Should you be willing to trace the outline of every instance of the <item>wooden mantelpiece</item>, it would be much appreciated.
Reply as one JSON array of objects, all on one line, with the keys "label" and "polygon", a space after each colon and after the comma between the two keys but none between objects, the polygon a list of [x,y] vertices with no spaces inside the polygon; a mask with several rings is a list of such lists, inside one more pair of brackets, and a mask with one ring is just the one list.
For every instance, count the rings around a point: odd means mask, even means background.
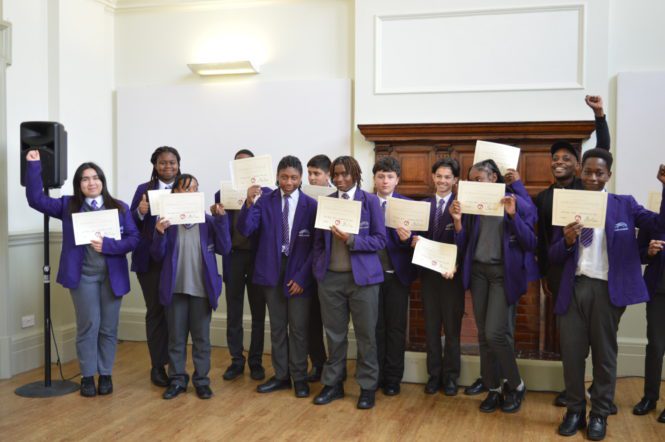
[{"label": "wooden mantelpiece", "polygon": [[[550,121],[546,122],[450,123],[412,124],[368,124],[358,125],[359,130],[367,140],[375,143],[375,159],[391,155],[400,161],[402,170],[398,192],[414,198],[422,198],[435,192],[431,176],[431,165],[440,158],[450,157],[459,160],[461,168],[461,179],[466,179],[468,170],[472,164],[476,139],[486,140],[520,147],[521,151],[518,171],[530,195],[534,196],[553,182],[550,164],[550,146],[557,140],[567,140],[580,151],[582,144],[595,129],[594,121]],[[535,282],[530,284],[528,291],[522,298],[517,308],[517,317],[515,333],[516,348],[524,354],[539,352],[554,354],[558,353],[557,332],[550,299],[544,299],[545,310],[541,316],[541,299],[539,283]],[[409,317],[409,349],[422,351],[425,342],[424,319],[420,297],[420,286],[417,281],[412,287]],[[478,341],[469,292],[467,295],[462,338],[468,350]]]}]

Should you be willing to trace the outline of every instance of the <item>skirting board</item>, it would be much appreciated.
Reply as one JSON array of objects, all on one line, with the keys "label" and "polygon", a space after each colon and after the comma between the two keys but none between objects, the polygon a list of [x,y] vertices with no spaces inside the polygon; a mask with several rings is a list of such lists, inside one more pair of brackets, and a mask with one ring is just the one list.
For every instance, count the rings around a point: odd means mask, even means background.
[{"label": "skirting board", "polygon": [[[11,336],[11,374],[13,375],[43,366],[44,362],[44,339],[43,328],[37,328],[27,333]],[[54,333],[62,363],[68,362],[76,358],[76,325],[72,323],[67,325],[54,328]],[[51,359],[54,364],[57,361],[56,350],[51,340]],[[59,378],[59,374],[53,371],[53,379]],[[70,376],[74,373],[65,373],[65,376]]]}]

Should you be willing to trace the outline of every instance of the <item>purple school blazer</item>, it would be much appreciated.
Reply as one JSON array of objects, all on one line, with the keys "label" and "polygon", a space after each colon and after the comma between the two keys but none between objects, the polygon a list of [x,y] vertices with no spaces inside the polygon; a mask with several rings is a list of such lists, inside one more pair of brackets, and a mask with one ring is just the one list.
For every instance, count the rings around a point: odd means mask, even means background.
[{"label": "purple school blazer", "polygon": [[647,253],[650,240],[665,240],[665,232],[654,232],[645,228],[639,228],[638,242],[642,264],[646,264],[646,268],[644,272],[644,278],[650,298],[653,298],[663,277],[665,270],[665,252],[661,251],[653,257],[649,257]]},{"label": "purple school blazer", "polygon": [[[86,246],[75,246],[72,218],[69,208],[70,195],[57,198],[50,198],[43,193],[43,186],[40,161],[28,161],[26,175],[26,194],[29,206],[51,217],[57,218],[62,221],[63,238],[57,280],[64,288],[75,289],[79,286]],[[105,259],[112,290],[115,296],[119,297],[129,292],[130,288],[128,264],[126,254],[134,249],[139,241],[139,233],[132,219],[128,206],[124,202],[118,201],[124,209],[124,213],[119,210],[119,220],[121,232],[121,239],[103,238],[102,253]]]},{"label": "purple school blazer", "polygon": [[[354,246],[349,249],[353,276],[356,284],[362,286],[381,283],[384,279],[382,266],[376,251],[386,248],[386,236],[385,219],[377,196],[357,188],[353,199],[362,203],[359,234],[354,235]],[[323,281],[329,266],[331,251],[331,232],[327,230],[316,229],[314,238],[313,257],[313,273],[318,282]],[[339,192],[335,192],[328,196],[337,198]]]},{"label": "purple school blazer", "polygon": [[[253,278],[253,283],[266,286],[275,287],[279,281],[281,263],[282,231],[282,212],[281,191],[277,189],[268,194],[263,196],[249,208],[244,204],[239,214],[237,227],[240,234],[246,237],[257,233],[257,245]],[[315,287],[312,272],[312,247],[317,205],[316,201],[300,191],[291,233],[290,250],[282,286],[284,295],[290,297],[287,283],[292,279],[305,290],[299,297],[313,295]]]},{"label": "purple school blazer", "polygon": [[[405,242],[401,241],[395,228],[386,227],[386,249],[395,271],[395,275],[403,286],[409,287],[411,283],[415,280],[417,273],[415,266],[411,264],[413,253],[411,246],[411,240],[414,234]],[[391,197],[409,200],[411,199],[395,192]]]},{"label": "purple school blazer", "polygon": [[136,190],[130,206],[130,211],[133,219],[140,233],[140,240],[137,246],[132,253],[132,257],[131,270],[137,273],[144,273],[148,271],[150,258],[150,248],[155,230],[155,226],[157,217],[146,214],[142,220],[138,217],[137,210],[138,206],[141,201],[144,194],[149,190],[155,190],[155,185],[151,186],[149,181],[138,186]]},{"label": "purple school blazer", "polygon": [[[222,274],[224,284],[229,284],[229,276],[231,272],[231,262],[233,258],[233,249],[227,255],[222,256]],[[229,233],[231,236],[234,220],[234,218],[239,211],[235,210],[226,210]],[[257,239],[255,234],[249,238],[251,244],[252,252],[255,256],[255,251],[257,247]],[[221,199],[220,191],[218,190],[214,196],[215,203],[220,203]],[[268,194],[273,191],[268,187],[262,187],[262,196]]]},{"label": "purple school blazer", "polygon": [[[538,214],[538,209],[525,187],[522,181],[519,180],[512,183],[508,188],[515,194],[521,197],[528,205],[533,212],[537,220]],[[537,281],[541,278],[540,271],[536,258],[537,253],[528,251],[526,253],[525,261],[527,272],[527,282]]]},{"label": "purple school blazer", "polygon": [[[608,276],[608,288],[610,300],[614,306],[620,307],[648,301],[649,296],[645,282],[642,276],[640,253],[634,227],[655,231],[665,231],[665,198],[661,205],[659,215],[640,206],[632,196],[609,194],[607,207],[605,229],[609,269]],[[554,225],[552,243],[549,250],[549,258],[551,263],[563,265],[562,279],[555,305],[555,314],[562,315],[567,312],[573,295],[575,275],[579,254],[579,240],[571,247],[566,246],[562,227]],[[665,185],[662,192],[665,196]]]},{"label": "purple school blazer", "polygon": [[[535,233],[536,213],[526,201],[518,195],[513,195],[517,198],[516,207],[516,213],[512,221],[507,214],[504,215],[503,246],[504,288],[506,299],[509,305],[516,304],[521,296],[527,291],[528,271],[527,261],[533,258],[537,245],[537,239]],[[462,273],[464,288],[469,290],[470,284],[471,270],[479,233],[478,215],[463,215],[463,227],[461,232],[455,234],[455,240],[463,256]]]},{"label": "purple school blazer", "polygon": [[[202,253],[204,272],[204,285],[212,308],[217,309],[218,301],[222,287],[222,279],[218,272],[215,254],[226,255],[230,252],[231,242],[226,215],[218,216],[206,215],[206,222],[199,224],[199,233]],[[155,231],[150,251],[153,261],[163,262],[161,271],[159,289],[160,303],[165,306],[171,305],[176,280],[178,256],[178,225],[168,227],[164,235]]]}]

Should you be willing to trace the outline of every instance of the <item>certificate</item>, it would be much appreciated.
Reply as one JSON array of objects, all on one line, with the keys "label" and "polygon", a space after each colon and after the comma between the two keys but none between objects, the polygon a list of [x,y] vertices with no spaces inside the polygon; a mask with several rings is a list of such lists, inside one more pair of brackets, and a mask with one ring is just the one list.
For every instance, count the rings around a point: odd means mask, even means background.
[{"label": "certificate", "polygon": [[239,191],[244,192],[250,187],[254,185],[269,186],[274,185],[275,179],[275,174],[272,167],[272,159],[270,155],[261,155],[261,156],[239,159],[230,162],[233,187]]},{"label": "certificate", "polygon": [[246,191],[241,191],[234,188],[231,181],[220,181],[220,202],[224,207],[225,209],[232,210],[240,210],[245,201],[246,197]]},{"label": "certificate", "polygon": [[172,194],[172,189],[163,189],[161,190],[148,190],[148,200],[150,204],[150,215],[155,216],[159,215],[160,211],[160,200],[162,195]]},{"label": "certificate", "polygon": [[335,192],[337,188],[325,186],[311,185],[302,185],[301,189],[303,193],[317,200],[319,196],[328,196]]},{"label": "certificate", "polygon": [[339,198],[326,197],[318,196],[318,204],[315,222],[315,228],[326,230],[330,230],[331,226],[335,226],[340,230],[347,233],[355,234],[359,233],[361,213],[361,201],[347,200]]},{"label": "certificate", "polygon": [[649,192],[647,208],[652,211],[658,213],[659,213],[660,209],[662,196],[662,192],[658,191],[653,191]]},{"label": "certificate", "polygon": [[118,209],[111,209],[109,210],[99,210],[87,212],[73,213],[72,219],[75,241],[75,245],[83,245],[90,244],[92,239],[99,239],[103,237],[107,237],[119,240],[121,239]]},{"label": "certificate", "polygon": [[160,217],[169,220],[172,225],[203,223],[205,222],[204,195],[202,192],[182,193],[174,193],[167,195],[161,196],[161,208]]},{"label": "certificate", "polygon": [[502,144],[478,140],[476,144],[473,163],[475,164],[484,160],[491,159],[495,161],[502,174],[506,173],[507,169],[517,169],[520,153],[520,148]]},{"label": "certificate", "polygon": [[386,226],[393,228],[403,227],[412,231],[427,231],[429,228],[429,218],[431,205],[429,202],[413,201],[397,198],[390,197],[387,201],[386,217]]},{"label": "certificate", "polygon": [[453,244],[449,244],[430,240],[419,236],[413,254],[412,263],[440,273],[451,273],[455,272],[457,256],[457,246]]},{"label": "certificate", "polygon": [[593,228],[604,228],[607,205],[608,193],[601,191],[570,190],[566,189],[554,189],[553,197],[552,216],[552,225],[557,226],[565,226],[575,221],[580,222],[584,227]]},{"label": "certificate", "polygon": [[505,184],[501,183],[471,182],[473,181],[460,181],[458,184],[458,191],[457,198],[460,202],[463,214],[494,216],[504,216],[504,207],[501,201],[505,195]]}]

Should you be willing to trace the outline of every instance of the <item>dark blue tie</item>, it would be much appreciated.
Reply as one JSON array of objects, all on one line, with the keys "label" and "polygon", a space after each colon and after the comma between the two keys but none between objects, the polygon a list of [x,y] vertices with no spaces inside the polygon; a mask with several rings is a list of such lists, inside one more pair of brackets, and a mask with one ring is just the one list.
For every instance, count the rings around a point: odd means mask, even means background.
[{"label": "dark blue tie", "polygon": [[443,210],[444,199],[442,198],[438,201],[434,220],[434,226],[433,233],[435,237],[439,234],[439,230],[440,230],[443,218]]},{"label": "dark blue tie", "polygon": [[348,200],[349,198],[349,196],[346,192],[342,194],[342,198]]},{"label": "dark blue tie", "polygon": [[594,234],[593,228],[584,228],[582,229],[581,238],[581,242],[584,247],[587,248],[592,244],[593,240],[593,232]]},{"label": "dark blue tie", "polygon": [[99,210],[98,204],[96,200],[92,200],[90,206],[92,207],[93,211]]},{"label": "dark blue tie", "polygon": [[284,205],[282,215],[282,251],[287,257],[289,254],[290,237],[289,218],[289,203],[290,195],[284,195]]}]

